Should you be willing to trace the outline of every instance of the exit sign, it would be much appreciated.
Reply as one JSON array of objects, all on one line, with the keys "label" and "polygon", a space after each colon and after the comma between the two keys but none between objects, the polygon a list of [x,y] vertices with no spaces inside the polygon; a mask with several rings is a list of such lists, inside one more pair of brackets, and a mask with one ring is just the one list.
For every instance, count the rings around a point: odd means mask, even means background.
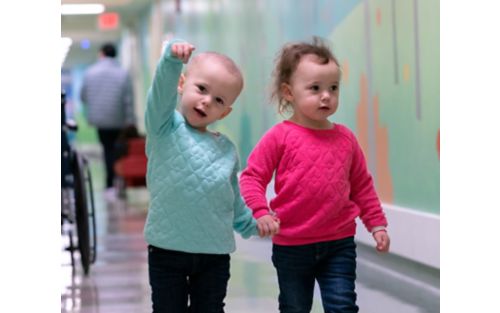
[{"label": "exit sign", "polygon": [[113,30],[118,28],[119,24],[120,18],[118,14],[113,12],[106,12],[108,13],[103,13],[98,16],[98,26],[100,30]]}]

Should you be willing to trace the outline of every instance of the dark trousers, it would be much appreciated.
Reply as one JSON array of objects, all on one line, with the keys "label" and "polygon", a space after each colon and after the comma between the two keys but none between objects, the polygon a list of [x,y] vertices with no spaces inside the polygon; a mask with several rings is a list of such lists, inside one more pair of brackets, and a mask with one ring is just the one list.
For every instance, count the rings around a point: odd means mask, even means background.
[{"label": "dark trousers", "polygon": [[115,144],[118,137],[122,129],[98,129],[97,131],[100,142],[103,148],[106,173],[106,188],[112,187],[113,185],[115,173],[114,172],[114,163],[116,159],[114,149],[115,151]]},{"label": "dark trousers", "polygon": [[152,290],[153,313],[223,313],[228,281],[230,276],[230,254],[205,254],[189,253],[162,249],[149,245],[148,250],[149,279]]},{"label": "dark trousers", "polygon": [[312,306],[315,280],[317,280],[320,288],[324,312],[331,313],[354,313],[359,311],[356,302],[355,284],[356,274],[356,245],[353,237],[343,239],[297,246],[289,246],[273,245],[273,252],[272,259],[277,272],[280,292],[279,297],[279,309],[281,313],[310,313]]}]

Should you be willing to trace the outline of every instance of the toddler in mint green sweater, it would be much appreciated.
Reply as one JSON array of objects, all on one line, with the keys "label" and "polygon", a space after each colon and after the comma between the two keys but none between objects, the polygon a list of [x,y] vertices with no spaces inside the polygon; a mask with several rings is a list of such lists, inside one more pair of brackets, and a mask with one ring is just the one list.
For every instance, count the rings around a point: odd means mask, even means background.
[{"label": "toddler in mint green sweater", "polygon": [[[208,125],[227,116],[243,87],[243,78],[241,72],[232,60],[226,56],[215,52],[205,52],[194,57],[187,66],[185,74],[181,74],[183,63],[187,63],[194,49],[194,45],[178,40],[173,40],[167,45],[157,66],[152,85],[148,93],[145,121],[147,136],[146,151],[148,159],[147,184],[151,199],[144,232],[148,247],[149,278],[152,289],[153,312],[186,312],[189,301],[190,312],[223,312],[224,301],[229,277],[230,253],[235,250],[234,229],[245,238],[258,234],[257,224],[250,209],[243,203],[238,184],[239,161],[234,144],[224,135],[207,129]],[[179,94],[180,98],[179,111],[175,110]]]}]

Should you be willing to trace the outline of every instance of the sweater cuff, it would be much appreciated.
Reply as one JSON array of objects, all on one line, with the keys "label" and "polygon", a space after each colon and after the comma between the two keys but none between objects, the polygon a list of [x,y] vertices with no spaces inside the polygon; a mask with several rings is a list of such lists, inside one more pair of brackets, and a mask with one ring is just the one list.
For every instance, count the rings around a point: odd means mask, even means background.
[{"label": "sweater cuff", "polygon": [[255,219],[257,219],[265,215],[270,215],[269,209],[267,208],[262,208],[254,210],[253,215]]},{"label": "sweater cuff", "polygon": [[384,226],[376,226],[371,229],[371,233],[373,234],[378,231],[386,231],[386,227]]}]

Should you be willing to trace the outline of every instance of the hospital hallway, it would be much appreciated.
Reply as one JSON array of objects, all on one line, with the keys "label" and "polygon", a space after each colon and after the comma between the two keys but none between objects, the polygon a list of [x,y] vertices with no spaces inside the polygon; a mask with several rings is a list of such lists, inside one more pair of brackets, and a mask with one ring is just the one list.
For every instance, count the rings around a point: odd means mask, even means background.
[{"label": "hospital hallway", "polygon": [[[97,257],[95,263],[91,265],[89,275],[85,277],[76,252],[75,257],[76,268],[72,271],[70,253],[63,250],[69,238],[62,236],[61,265],[63,280],[61,286],[61,312],[100,313],[129,313],[151,312],[150,288],[148,282],[147,251],[142,232],[147,211],[148,194],[145,188],[128,188],[127,193],[127,200],[116,199],[112,201],[105,200],[103,192],[103,167],[97,152],[85,152],[90,160],[96,208]],[[439,271],[392,255],[377,255],[373,247],[358,243],[358,262],[356,291],[358,296],[358,304],[362,313],[439,313]],[[237,251],[231,255],[231,274],[226,301],[225,311],[231,313],[264,312],[278,312],[278,286],[275,271],[271,262],[271,240],[255,237],[245,240],[236,234]],[[312,312],[323,312],[319,293],[316,287]]]}]

